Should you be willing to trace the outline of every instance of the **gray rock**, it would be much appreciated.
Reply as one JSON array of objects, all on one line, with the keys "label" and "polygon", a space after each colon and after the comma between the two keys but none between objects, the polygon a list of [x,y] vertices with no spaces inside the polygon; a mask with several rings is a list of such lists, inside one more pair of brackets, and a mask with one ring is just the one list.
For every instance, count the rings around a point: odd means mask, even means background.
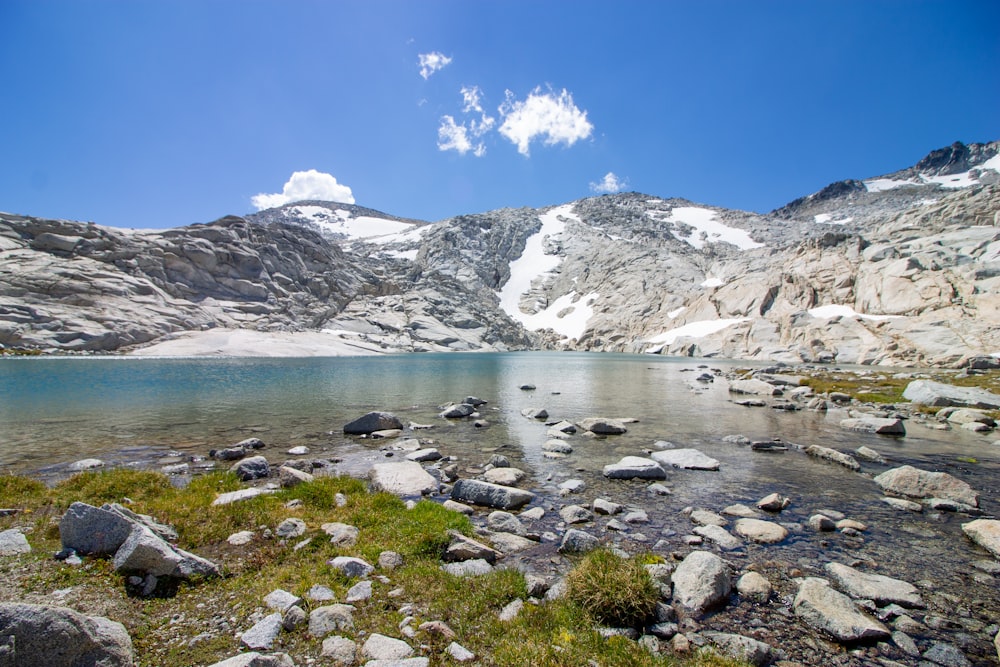
[{"label": "gray rock", "polygon": [[771,493],[758,501],[757,506],[759,509],[771,512],[779,512],[789,506],[790,501],[787,497],[783,497],[776,493]]},{"label": "gray rock", "polygon": [[618,463],[605,465],[602,474],[610,479],[653,479],[658,480],[666,478],[666,474],[661,465],[652,459],[633,456],[625,456]]},{"label": "gray rock", "polygon": [[881,623],[858,610],[849,597],[833,589],[822,579],[810,577],[802,580],[793,603],[793,612],[809,626],[827,633],[840,642],[849,643],[860,641],[871,641],[887,638],[890,634],[887,628]]},{"label": "gray rock", "polygon": [[768,521],[750,518],[740,518],[735,522],[734,529],[736,533],[746,538],[759,543],[770,544],[779,542],[785,539],[788,534],[788,530],[781,525]]},{"label": "gray rock", "polygon": [[882,501],[895,509],[920,513],[923,511],[923,506],[918,503],[900,498],[888,497],[883,497]]},{"label": "gray rock", "polygon": [[591,506],[592,511],[597,514],[606,515],[613,515],[621,512],[624,509],[622,505],[603,498],[595,498]]},{"label": "gray rock", "polygon": [[330,522],[322,525],[321,529],[325,533],[330,536],[330,542],[338,546],[343,547],[353,546],[356,542],[360,534],[359,528],[339,522]]},{"label": "gray rock", "polygon": [[291,488],[300,484],[313,482],[315,477],[310,473],[299,470],[286,465],[279,467],[278,471],[279,483],[282,488]]},{"label": "gray rock", "polygon": [[103,617],[87,616],[67,608],[18,603],[0,603],[0,638],[13,637],[12,650],[6,657],[10,662],[5,664],[18,667],[130,667],[134,664],[131,640],[123,625]]},{"label": "gray rock", "polygon": [[368,638],[362,647],[362,655],[367,658],[375,660],[400,660],[408,658],[413,655],[414,650],[404,641],[376,633],[372,633]]},{"label": "gray rock", "polygon": [[502,486],[511,487],[521,482],[527,475],[523,470],[511,467],[495,468],[485,471],[484,476],[486,482]]},{"label": "gray rock", "polygon": [[360,602],[371,598],[373,594],[373,584],[369,579],[358,583],[351,587],[347,592],[346,598],[345,600],[348,604],[356,602]]},{"label": "gray rock", "polygon": [[99,459],[93,458],[87,458],[76,461],[68,466],[68,470],[75,472],[90,470],[103,467],[105,466],[105,462]]},{"label": "gray rock", "polygon": [[852,418],[844,419],[840,421],[840,426],[848,430],[874,434],[902,436],[906,434],[905,427],[900,419],[881,418],[870,416],[864,416]]},{"label": "gray rock", "polygon": [[903,393],[903,397],[915,404],[920,404],[932,406],[947,406],[970,407],[984,409],[995,409],[1000,408],[1000,396],[981,389],[955,386],[927,380],[916,380],[909,383]]},{"label": "gray rock", "polygon": [[555,439],[548,439],[542,446],[542,451],[546,452],[562,454],[571,454],[574,450],[573,446],[563,440]]},{"label": "gray rock", "polygon": [[565,553],[569,554],[578,553],[584,553],[595,550],[600,546],[600,542],[598,538],[586,532],[575,529],[569,529],[563,536],[559,549],[560,553]]},{"label": "gray rock", "polygon": [[281,633],[283,617],[281,613],[276,612],[265,617],[252,626],[252,627],[243,633],[240,640],[242,644],[251,649],[270,649],[274,642]]},{"label": "gray rock", "polygon": [[517,535],[524,535],[526,531],[523,524],[515,515],[499,510],[490,513],[487,518],[487,527],[491,530],[499,532],[505,532]]},{"label": "gray rock", "polygon": [[297,518],[289,518],[282,521],[275,529],[275,535],[280,538],[285,539],[289,539],[303,535],[306,531],[307,527],[304,521]]},{"label": "gray rock", "polygon": [[809,517],[808,524],[812,529],[818,532],[831,532],[836,530],[837,526],[835,522],[827,516],[820,514],[816,514]]},{"label": "gray rock", "polygon": [[461,404],[452,404],[447,406],[439,413],[439,417],[447,419],[459,419],[468,417],[474,414],[476,410],[473,405],[463,403]]},{"label": "gray rock", "polygon": [[570,422],[565,420],[562,420],[549,427],[549,431],[564,434],[575,434],[578,430],[576,426]]},{"label": "gray rock", "polygon": [[599,417],[583,419],[579,425],[584,430],[600,435],[617,435],[626,433],[627,429],[622,420]]},{"label": "gray rock", "polygon": [[774,659],[774,651],[770,645],[752,638],[737,634],[707,631],[699,633],[718,647],[726,655],[732,658],[746,662],[759,667],[766,665]]},{"label": "gray rock", "polygon": [[559,511],[560,517],[568,524],[582,523],[592,521],[594,517],[593,513],[589,510],[579,505],[569,505],[562,507]]},{"label": "gray rock", "polygon": [[362,559],[354,557],[343,556],[339,556],[328,561],[328,565],[342,572],[346,577],[351,578],[367,577],[374,569],[374,567]]},{"label": "gray rock", "polygon": [[855,449],[855,454],[860,458],[874,463],[885,464],[886,462],[885,458],[878,452],[866,446],[862,446]]},{"label": "gray rock", "polygon": [[728,598],[731,591],[730,570],[723,560],[714,554],[706,551],[693,551],[680,563],[672,574],[674,602],[688,609],[699,613],[724,604]]},{"label": "gray rock", "polygon": [[320,607],[311,611],[309,615],[308,630],[309,635],[316,638],[322,638],[336,631],[352,632],[354,630],[353,617],[354,606],[344,604],[334,604]]},{"label": "gray rock", "polygon": [[301,606],[303,602],[302,598],[282,589],[276,589],[264,597],[264,604],[269,608],[280,612],[284,612],[293,606]]},{"label": "gray rock", "polygon": [[443,559],[447,562],[466,561],[480,559],[485,560],[491,564],[496,562],[500,555],[495,549],[451,529],[448,533],[451,540],[443,555]]},{"label": "gray rock", "polygon": [[730,516],[745,518],[757,518],[761,515],[751,508],[743,504],[734,504],[726,507],[720,513]]},{"label": "gray rock", "polygon": [[709,525],[695,527],[692,532],[702,538],[707,539],[716,544],[721,548],[728,551],[743,547],[743,542],[739,539],[728,532],[725,528],[711,524]]},{"label": "gray rock", "polygon": [[31,552],[31,547],[25,535],[18,528],[9,529],[0,532],[0,556],[8,556],[24,554]]},{"label": "gray rock", "polygon": [[512,487],[504,486],[476,480],[466,479],[459,479],[452,488],[451,496],[452,500],[505,510],[517,509],[531,502],[536,497],[533,493]]},{"label": "gray rock", "polygon": [[517,617],[524,606],[524,600],[519,598],[507,604],[500,612],[498,616],[501,621],[505,622],[510,621]]},{"label": "gray rock", "polygon": [[660,451],[651,454],[651,458],[662,465],[685,469],[714,471],[718,470],[720,465],[719,461],[704,454],[698,450],[686,448]]},{"label": "gray rock", "polygon": [[257,496],[274,493],[273,490],[255,487],[250,488],[240,489],[235,491],[218,494],[212,504],[213,506],[224,505],[251,499]]},{"label": "gray rock", "polygon": [[529,419],[544,420],[548,419],[549,413],[544,408],[528,408],[521,410],[522,416],[529,418]]},{"label": "gray rock", "polygon": [[711,525],[720,526],[724,526],[728,523],[726,519],[712,511],[700,510],[693,510],[688,517],[695,523],[702,526]]},{"label": "gray rock", "polygon": [[363,667],[429,667],[429,658],[425,657],[412,657],[414,658],[386,660],[370,660],[365,663]]},{"label": "gray rock", "polygon": [[839,586],[852,597],[858,599],[871,600],[880,606],[892,603],[909,608],[921,608],[925,606],[916,587],[904,581],[877,574],[865,573],[846,565],[831,562],[825,565],[824,569]]},{"label": "gray rock", "polygon": [[475,659],[476,655],[459,644],[453,641],[446,647],[445,652],[454,660],[458,662],[466,662]]},{"label": "gray rock", "polygon": [[750,395],[763,395],[767,396],[782,395],[782,390],[774,385],[759,379],[742,379],[731,381],[729,385],[729,392],[737,394]]},{"label": "gray rock", "polygon": [[995,557],[1000,559],[1000,520],[992,519],[978,519],[961,525],[964,532],[971,540],[991,553]]},{"label": "gray rock", "polygon": [[73,549],[82,555],[106,556],[114,554],[129,536],[135,523],[127,518],[117,513],[80,502],[73,502],[60,520],[60,539],[63,547]]},{"label": "gray rock", "polygon": [[812,445],[806,448],[805,453],[809,456],[833,462],[843,466],[853,471],[860,471],[860,464],[852,456],[845,454],[833,449],[816,445]]},{"label": "gray rock", "polygon": [[441,453],[435,448],[423,448],[407,454],[405,457],[408,461],[421,462],[429,462],[438,460],[442,458]]},{"label": "gray rock", "polygon": [[284,630],[291,632],[297,629],[307,622],[308,617],[306,612],[300,606],[294,605],[285,611],[282,621],[282,626]]},{"label": "gray rock", "polygon": [[945,498],[977,508],[979,503],[978,495],[969,485],[947,473],[925,471],[908,465],[891,469],[875,477],[874,481],[885,492],[915,498]]},{"label": "gray rock", "polygon": [[321,602],[333,600],[335,599],[335,594],[330,588],[317,584],[312,586],[306,594],[306,597],[311,600]]},{"label": "gray rock", "polygon": [[357,647],[353,641],[343,636],[331,636],[323,640],[321,652],[321,657],[328,658],[332,660],[335,664],[350,666],[355,664]]},{"label": "gray rock", "polygon": [[253,456],[242,460],[233,465],[230,470],[242,481],[250,481],[256,479],[263,479],[269,477],[270,473],[270,467],[267,459],[263,456]]},{"label": "gray rock", "polygon": [[210,561],[170,545],[145,526],[135,525],[128,538],[114,554],[113,563],[115,570],[125,572],[140,572],[158,577],[165,576],[187,579],[193,576],[216,576],[221,573],[218,565]]},{"label": "gray rock", "polygon": [[460,577],[477,576],[488,574],[493,571],[493,566],[484,559],[475,559],[466,561],[447,563],[441,566],[442,570],[454,576]]},{"label": "gray rock", "polygon": [[653,483],[647,487],[647,491],[656,495],[661,496],[671,495],[671,492],[669,488],[659,483]]},{"label": "gray rock", "polygon": [[736,583],[736,588],[740,596],[761,601],[766,601],[770,596],[772,591],[772,587],[769,581],[763,576],[756,572],[752,571],[741,576]]},{"label": "gray rock", "polygon": [[490,539],[494,546],[500,551],[505,554],[515,553],[529,549],[537,545],[536,541],[512,533],[502,532],[491,533]]},{"label": "gray rock", "polygon": [[991,428],[996,427],[996,422],[989,414],[982,410],[971,408],[944,408],[937,413],[938,420],[943,419],[949,423],[963,425],[979,423]]},{"label": "gray rock", "polygon": [[649,522],[649,518],[647,512],[642,509],[636,509],[630,511],[624,515],[623,520],[625,523],[632,524],[640,524]]},{"label": "gray rock", "polygon": [[213,664],[209,667],[296,667],[294,662],[286,653],[262,654],[254,651],[240,654]]},{"label": "gray rock", "polygon": [[401,496],[419,496],[434,493],[438,490],[438,481],[432,476],[418,463],[410,461],[396,462],[375,464],[369,473],[369,478],[373,490],[386,492]]},{"label": "gray rock", "polygon": [[350,422],[343,427],[343,432],[348,435],[368,435],[376,431],[395,429],[402,429],[404,424],[393,414],[386,412],[370,412]]},{"label": "gray rock", "polygon": [[239,531],[228,536],[227,541],[231,546],[243,546],[250,543],[254,538],[256,534],[252,531]]},{"label": "gray rock", "polygon": [[973,663],[955,646],[951,644],[943,642],[935,642],[930,648],[923,653],[922,658],[935,664],[944,667],[972,667]]},{"label": "gray rock", "polygon": [[583,480],[577,479],[568,479],[558,485],[558,489],[563,493],[582,493],[586,488],[586,484]]},{"label": "gray rock", "polygon": [[393,551],[384,551],[379,553],[378,564],[379,568],[389,571],[402,567],[404,563],[404,559],[402,555]]}]

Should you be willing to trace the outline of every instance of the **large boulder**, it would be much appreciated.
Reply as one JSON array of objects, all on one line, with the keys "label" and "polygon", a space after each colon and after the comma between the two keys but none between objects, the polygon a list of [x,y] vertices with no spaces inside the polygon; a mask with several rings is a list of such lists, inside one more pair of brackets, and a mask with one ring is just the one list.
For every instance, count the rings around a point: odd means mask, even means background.
[{"label": "large boulder", "polygon": [[890,435],[903,436],[906,434],[905,427],[901,419],[895,418],[882,418],[866,415],[857,417],[844,419],[840,421],[840,426],[848,430],[883,435]]},{"label": "large boulder", "polygon": [[627,429],[623,421],[619,419],[606,418],[600,417],[588,418],[581,421],[579,425],[583,430],[600,435],[618,435],[626,433]]},{"label": "large boulder", "polygon": [[1000,520],[990,519],[978,519],[961,525],[962,529],[968,537],[991,553],[1000,560]]},{"label": "large boulder", "polygon": [[130,535],[135,523],[122,515],[104,508],[98,508],[82,502],[73,502],[62,516],[59,527],[62,546],[74,550],[83,555],[105,556],[114,554]]},{"label": "large boulder", "polygon": [[715,471],[721,466],[719,461],[706,455],[697,449],[687,448],[658,451],[651,454],[651,458],[661,465],[684,469]]},{"label": "large boulder", "polygon": [[887,470],[873,479],[884,492],[915,498],[943,498],[973,507],[978,507],[979,501],[978,494],[966,483],[946,473],[926,471],[907,465]]},{"label": "large boulder", "polygon": [[418,463],[411,461],[396,462],[375,464],[369,473],[369,477],[373,490],[386,492],[401,496],[418,496],[434,493],[438,490],[438,481],[432,476]]},{"label": "large boulder", "polygon": [[452,500],[505,510],[517,509],[531,502],[536,496],[532,493],[521,489],[470,479],[460,479],[453,485],[451,496]]},{"label": "large boulder", "polygon": [[812,627],[825,632],[841,642],[848,643],[877,640],[889,637],[890,633],[882,623],[860,611],[849,597],[835,590],[823,579],[808,576],[800,583],[798,592],[793,602],[794,614]]},{"label": "large boulder", "polygon": [[824,568],[837,584],[852,597],[856,599],[871,600],[880,606],[892,603],[911,608],[921,608],[925,606],[916,587],[907,582],[881,575],[862,572],[852,567],[838,563],[826,563]]},{"label": "large boulder", "polygon": [[984,409],[995,409],[1000,408],[1000,396],[978,388],[957,386],[926,380],[916,380],[909,383],[902,396],[913,403],[934,406],[944,407],[948,406],[969,407]]},{"label": "large boulder", "polygon": [[696,612],[701,612],[725,604],[731,592],[730,567],[718,556],[708,551],[693,551],[680,563],[672,574],[673,589],[673,600],[683,607]]},{"label": "large boulder", "polygon": [[343,427],[343,432],[348,435],[368,435],[376,431],[395,429],[402,429],[404,424],[393,414],[386,412],[370,412],[350,422]]},{"label": "large boulder", "polygon": [[265,456],[253,456],[239,461],[232,466],[230,470],[242,481],[249,481],[257,479],[264,479],[270,476],[270,465]]},{"label": "large boulder", "polygon": [[87,616],[67,608],[18,603],[0,603],[0,638],[14,638],[8,645],[14,650],[7,664],[23,667],[130,667],[134,664],[131,640],[123,625],[103,617]]},{"label": "large boulder", "polygon": [[604,476],[610,479],[666,479],[666,473],[656,461],[648,458],[633,456],[625,456],[618,463],[605,465],[603,469]]},{"label": "large boulder", "polygon": [[166,542],[144,526],[136,525],[127,539],[116,552],[113,559],[115,570],[125,572],[140,572],[158,577],[165,576],[186,579],[196,575],[213,576],[221,573],[218,565],[210,561],[175,547]]}]

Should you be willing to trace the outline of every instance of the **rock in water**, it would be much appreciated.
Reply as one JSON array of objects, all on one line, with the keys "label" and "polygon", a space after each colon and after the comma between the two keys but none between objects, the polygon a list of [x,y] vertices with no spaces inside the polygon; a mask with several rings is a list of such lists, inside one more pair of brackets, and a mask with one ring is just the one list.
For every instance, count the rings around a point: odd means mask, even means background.
[{"label": "rock in water", "polygon": [[1000,560],[1000,520],[988,519],[978,519],[961,525],[962,529],[968,537],[991,553]]},{"label": "rock in water", "polygon": [[598,417],[596,418],[588,418],[581,421],[580,426],[586,431],[601,435],[617,435],[627,433],[627,428],[621,420]]},{"label": "rock in water", "polygon": [[436,492],[438,488],[438,481],[432,476],[418,463],[410,461],[383,463],[374,465],[369,473],[372,488],[377,491],[383,491],[402,496],[419,496]]},{"label": "rock in water", "polygon": [[343,428],[344,433],[348,435],[367,435],[380,430],[400,429],[404,428],[402,422],[393,414],[386,412],[370,412],[365,415],[345,425]]},{"label": "rock in water", "polygon": [[718,470],[720,465],[719,461],[706,455],[697,449],[674,449],[655,452],[650,457],[655,461],[663,465],[684,469],[714,471]]},{"label": "rock in water", "polygon": [[902,420],[896,419],[881,418],[868,416],[840,420],[840,427],[855,431],[884,435],[891,435],[904,436],[906,433]]},{"label": "rock in water", "polygon": [[655,461],[647,458],[632,456],[626,456],[617,463],[604,466],[603,474],[610,479],[666,479],[666,474],[662,467]]},{"label": "rock in water", "polygon": [[13,651],[8,664],[19,667],[77,667],[87,665],[98,667],[130,667],[134,664],[131,640],[123,625],[103,617],[87,616],[67,608],[17,603],[1,603],[0,608],[0,638],[13,637]]},{"label": "rock in water", "polygon": [[853,471],[860,471],[860,464],[852,456],[845,454],[833,449],[816,445],[812,445],[806,448],[805,453],[810,456],[833,462],[843,466]]},{"label": "rock in water", "polygon": [[891,469],[875,477],[874,480],[884,492],[916,498],[944,498],[977,508],[979,503],[978,495],[968,484],[946,473],[925,471],[908,465]]},{"label": "rock in water", "polygon": [[981,389],[969,387],[962,387],[940,383],[928,380],[916,380],[908,384],[903,393],[903,397],[914,403],[932,406],[942,406],[970,407],[984,409],[1000,409],[1000,396]]},{"label": "rock in water", "polygon": [[693,611],[702,612],[725,603],[731,591],[730,570],[723,560],[713,553],[705,551],[693,551],[678,565],[672,576],[674,586],[673,601]]},{"label": "rock in water", "polygon": [[890,636],[888,629],[881,623],[858,610],[850,598],[830,587],[825,580],[812,577],[803,579],[793,603],[793,612],[807,624],[832,636],[840,642],[848,643],[883,639]]},{"label": "rock in water", "polygon": [[827,563],[824,568],[840,587],[855,599],[873,600],[878,606],[893,603],[910,608],[921,608],[925,606],[915,586],[904,581],[881,575],[865,573],[849,566],[838,563]]},{"label": "rock in water", "polygon": [[456,501],[470,503],[505,510],[517,509],[531,502],[536,497],[533,493],[520,489],[469,479],[459,479],[452,488],[451,498]]},{"label": "rock in water", "polygon": [[736,533],[746,538],[759,543],[770,544],[779,542],[787,538],[788,532],[782,525],[768,521],[751,518],[741,518],[736,521],[734,528]]}]

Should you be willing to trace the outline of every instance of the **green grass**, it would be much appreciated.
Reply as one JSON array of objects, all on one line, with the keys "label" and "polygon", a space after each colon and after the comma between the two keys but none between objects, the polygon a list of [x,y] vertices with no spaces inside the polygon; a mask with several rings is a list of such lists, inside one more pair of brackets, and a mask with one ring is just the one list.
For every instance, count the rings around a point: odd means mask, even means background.
[{"label": "green grass", "polygon": [[627,559],[605,550],[597,550],[586,555],[570,573],[567,579],[567,592],[569,600],[579,605],[599,623],[615,627],[641,627],[652,615],[659,597],[658,591],[642,564],[633,559]]},{"label": "green grass", "polygon": [[[341,603],[352,583],[326,563],[337,555],[359,556],[374,564],[382,550],[394,550],[405,557],[401,569],[374,572],[372,599],[355,604],[355,633],[342,633],[362,643],[362,632],[400,637],[401,604],[412,604],[413,628],[425,621],[442,620],[457,633],[456,641],[478,655],[478,665],[584,665],[592,660],[602,665],[677,665],[731,667],[740,664],[706,651],[685,659],[654,655],[635,642],[619,638],[604,639],[594,629],[595,623],[627,620],[634,623],[649,614],[649,579],[642,565],[651,558],[622,559],[603,551],[580,560],[576,575],[590,595],[525,606],[521,614],[509,623],[498,620],[499,611],[513,600],[527,597],[524,576],[515,569],[498,569],[485,577],[457,578],[442,571],[440,559],[450,529],[473,535],[470,519],[426,499],[409,508],[395,495],[368,492],[363,481],[342,477],[321,477],[310,483],[226,506],[211,506],[216,494],[242,487],[230,473],[215,473],[196,478],[186,489],[175,489],[162,474],[129,470],[81,473],[51,488],[25,478],[0,475],[0,506],[20,509],[13,517],[0,517],[0,530],[16,525],[28,528],[33,552],[23,557],[0,559],[0,573],[13,599],[52,595],[55,590],[73,588],[72,603],[126,624],[140,665],[208,665],[241,652],[234,635],[249,628],[263,607],[262,597],[279,587],[302,597],[314,583],[330,587]],[[87,559],[76,568],[50,558],[59,548],[58,519],[74,500],[93,504],[126,501],[130,509],[172,525],[179,533],[179,546],[223,564],[224,576],[176,586],[148,599],[127,596],[125,577],[114,572],[109,559]],[[301,629],[283,633],[274,649],[289,652],[299,665],[320,655],[321,641]],[[451,639],[419,630],[409,643],[436,665],[453,664],[443,653]],[[308,533],[287,543],[263,537],[261,527],[273,529],[288,516],[304,520]],[[359,541],[349,548],[332,545],[320,526],[334,520],[359,527]],[[257,535],[249,545],[234,548],[225,541],[231,532],[253,530]],[[346,495],[346,505],[337,506],[337,493]],[[604,615],[601,605],[617,610],[613,616]],[[292,547],[306,538],[310,542],[298,550]],[[306,610],[325,604],[305,602]],[[190,643],[205,632],[206,639]]]}]

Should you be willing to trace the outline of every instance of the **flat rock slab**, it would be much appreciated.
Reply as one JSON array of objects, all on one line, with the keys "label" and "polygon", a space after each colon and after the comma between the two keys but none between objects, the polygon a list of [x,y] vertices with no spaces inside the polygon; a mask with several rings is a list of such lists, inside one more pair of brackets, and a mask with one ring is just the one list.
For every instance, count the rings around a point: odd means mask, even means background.
[{"label": "flat rock slab", "polygon": [[610,479],[631,479],[635,478],[660,480],[666,478],[666,473],[660,465],[652,459],[633,456],[625,456],[618,463],[605,465],[603,469],[603,475]]},{"label": "flat rock slab", "polygon": [[673,600],[685,608],[699,612],[721,605],[727,600],[731,590],[730,569],[720,557],[708,551],[693,551],[680,563],[672,574],[673,590]]},{"label": "flat rock slab", "polygon": [[946,406],[969,407],[984,409],[995,409],[1000,408],[1000,396],[981,389],[955,386],[927,380],[916,380],[909,383],[902,396],[913,403],[934,406]]},{"label": "flat rock slab", "polygon": [[833,462],[843,466],[855,472],[860,470],[860,465],[857,460],[853,457],[833,449],[816,445],[812,445],[806,448],[805,453],[812,457]]},{"label": "flat rock slab", "polygon": [[411,657],[415,650],[405,642],[401,640],[376,633],[372,633],[368,638],[362,647],[362,655],[367,658],[377,660],[399,660]]},{"label": "flat rock slab", "polygon": [[453,485],[451,496],[452,500],[505,510],[517,509],[531,502],[536,497],[533,493],[521,489],[470,479],[460,479]]},{"label": "flat rock slab", "polygon": [[697,449],[684,448],[659,451],[650,455],[653,460],[662,465],[685,469],[713,471],[718,470],[720,465],[719,461],[706,455]]},{"label": "flat rock slab", "polygon": [[908,465],[891,469],[875,477],[874,481],[884,492],[916,498],[944,498],[977,508],[979,504],[978,494],[966,483],[946,473],[925,471]]},{"label": "flat rock slab", "polygon": [[438,481],[432,476],[418,463],[411,461],[396,462],[375,464],[369,472],[369,478],[372,488],[377,491],[382,491],[401,496],[419,496],[434,493],[438,488]]},{"label": "flat rock slab", "polygon": [[735,523],[734,529],[736,533],[746,538],[759,543],[770,544],[776,543],[783,540],[787,537],[788,533],[787,529],[776,523],[759,519],[747,518],[740,518]]},{"label": "flat rock slab", "polygon": [[879,640],[890,636],[890,632],[882,623],[858,610],[849,597],[835,590],[823,579],[809,577],[802,581],[793,603],[794,613],[808,625],[827,633],[839,641],[845,643]]},{"label": "flat rock slab", "polygon": [[273,490],[254,487],[219,494],[212,503],[213,506],[224,505],[247,500],[263,495],[275,493]]},{"label": "flat rock slab", "polygon": [[840,426],[848,430],[874,434],[902,436],[906,434],[905,427],[901,419],[894,419],[864,416],[860,417],[844,419],[840,421]]},{"label": "flat rock slab", "polygon": [[743,541],[729,533],[725,528],[717,525],[709,524],[695,527],[692,532],[696,535],[709,540],[715,543],[721,548],[725,550],[732,550],[737,549],[743,546]]},{"label": "flat rock slab", "polygon": [[909,608],[921,608],[926,607],[916,587],[907,582],[881,575],[862,572],[849,566],[838,563],[827,563],[824,568],[834,581],[853,598],[858,599],[873,600],[878,606],[893,603]]},{"label": "flat rock slab", "polygon": [[1000,520],[986,519],[978,519],[961,525],[966,535],[977,544],[981,546],[991,553],[996,558],[1000,559]]}]

